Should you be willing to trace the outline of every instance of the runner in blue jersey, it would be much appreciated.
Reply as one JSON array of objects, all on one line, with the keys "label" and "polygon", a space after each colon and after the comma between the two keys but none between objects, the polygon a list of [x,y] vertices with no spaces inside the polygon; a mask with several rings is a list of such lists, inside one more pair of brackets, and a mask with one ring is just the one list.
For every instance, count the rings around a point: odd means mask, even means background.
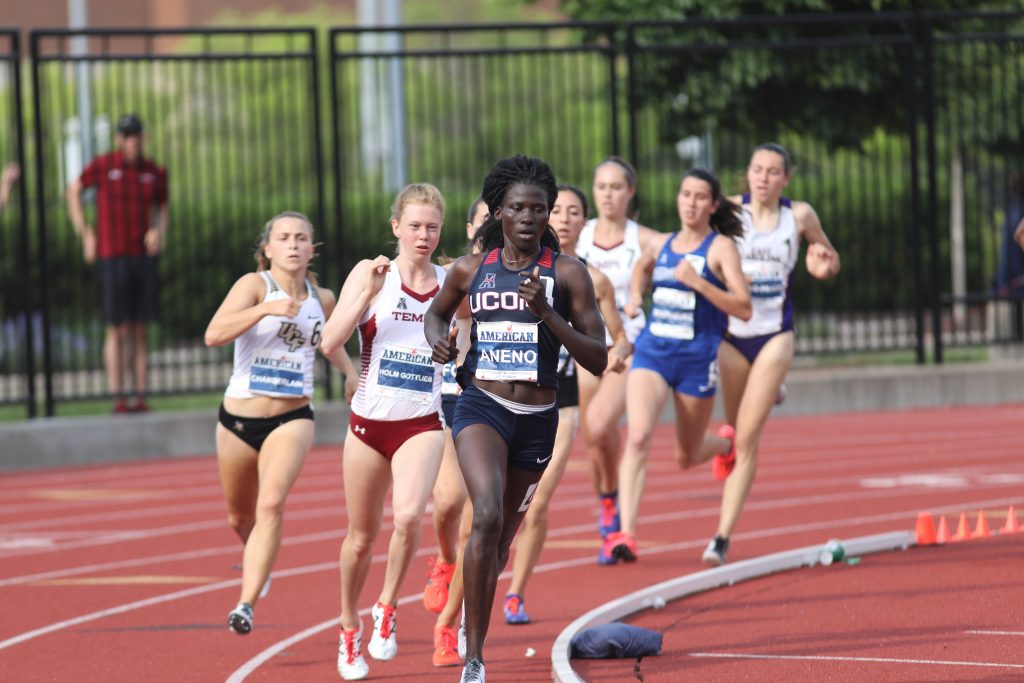
[{"label": "runner in blue jersey", "polygon": [[593,285],[586,267],[576,258],[558,256],[558,240],[547,224],[558,193],[554,174],[544,161],[522,155],[499,161],[484,180],[482,194],[492,215],[481,229],[483,252],[458,259],[452,266],[442,288],[424,317],[425,334],[436,363],[445,363],[457,357],[457,348],[449,333],[450,320],[463,298],[469,297],[473,321],[471,349],[459,373],[463,390],[456,407],[453,430],[459,462],[473,507],[473,528],[463,556],[467,643],[463,682],[484,681],[483,650],[498,575],[507,562],[510,544],[551,457],[558,417],[555,401],[559,345],[564,346],[579,365],[598,375],[608,363],[602,319],[596,304]]},{"label": "runner in blue jersey", "polygon": [[645,248],[634,268],[626,314],[639,315],[645,290],[653,286],[652,305],[647,324],[637,340],[627,385],[628,431],[619,473],[619,498],[622,530],[608,535],[601,554],[610,560],[636,561],[637,549],[635,538],[639,505],[645,483],[646,462],[655,425],[669,395],[673,396],[676,415],[676,460],[682,468],[692,467],[732,448],[732,443],[723,437],[704,434],[711,416],[717,381],[717,350],[727,325],[726,314],[745,319],[751,315],[751,299],[734,239],[743,229],[735,205],[723,196],[718,178],[703,169],[692,169],[684,176],[677,197],[680,231],[658,237]]}]

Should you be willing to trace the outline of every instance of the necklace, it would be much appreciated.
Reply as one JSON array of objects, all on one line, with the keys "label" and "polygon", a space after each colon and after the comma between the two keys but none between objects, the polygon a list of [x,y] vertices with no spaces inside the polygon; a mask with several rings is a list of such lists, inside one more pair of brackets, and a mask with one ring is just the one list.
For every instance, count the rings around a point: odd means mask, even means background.
[{"label": "necklace", "polygon": [[517,264],[535,258],[540,252],[527,256],[517,260],[509,259],[505,253],[503,247],[501,251],[501,254],[505,262],[510,265]]}]

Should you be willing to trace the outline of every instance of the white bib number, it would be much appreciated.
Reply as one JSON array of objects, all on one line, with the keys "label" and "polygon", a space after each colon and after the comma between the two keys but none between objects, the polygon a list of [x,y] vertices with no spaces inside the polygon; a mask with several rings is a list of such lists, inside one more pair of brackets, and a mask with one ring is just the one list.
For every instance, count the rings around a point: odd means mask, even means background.
[{"label": "white bib number", "polygon": [[538,345],[539,331],[537,323],[510,322],[479,322],[477,326],[477,340],[478,358],[475,376],[485,380],[537,382],[538,374]]},{"label": "white bib number", "polygon": [[304,395],[305,361],[305,354],[301,353],[282,352],[274,349],[263,349],[255,355],[250,371],[249,391],[254,394],[276,397],[300,397]]},{"label": "white bib number", "polygon": [[381,395],[390,398],[425,404],[432,402],[435,376],[435,365],[428,350],[422,348],[396,345],[384,345],[382,354],[380,358],[377,376],[377,388]]},{"label": "white bib number", "polygon": [[694,292],[666,287],[659,287],[653,292],[652,301],[651,321],[648,328],[652,335],[664,338],[679,340],[692,340],[694,336],[694,314],[696,303],[696,296]]}]

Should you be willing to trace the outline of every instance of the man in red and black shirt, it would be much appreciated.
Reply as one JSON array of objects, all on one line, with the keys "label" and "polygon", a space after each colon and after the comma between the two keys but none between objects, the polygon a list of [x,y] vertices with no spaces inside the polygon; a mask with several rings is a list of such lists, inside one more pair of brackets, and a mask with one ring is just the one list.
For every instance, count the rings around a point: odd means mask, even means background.
[{"label": "man in red and black shirt", "polygon": [[[116,397],[115,412],[143,412],[148,410],[144,397],[147,381],[146,323],[155,320],[158,314],[157,257],[163,246],[167,225],[167,171],[142,155],[142,123],[135,114],[126,114],[117,121],[116,151],[95,158],[67,190],[68,210],[76,233],[82,241],[84,259],[88,263],[96,262],[100,287],[102,315],[106,328],[103,357],[110,388]],[[96,229],[86,223],[81,200],[82,190],[96,187]],[[129,366],[133,368],[135,399],[130,405],[125,397],[124,376]]]}]

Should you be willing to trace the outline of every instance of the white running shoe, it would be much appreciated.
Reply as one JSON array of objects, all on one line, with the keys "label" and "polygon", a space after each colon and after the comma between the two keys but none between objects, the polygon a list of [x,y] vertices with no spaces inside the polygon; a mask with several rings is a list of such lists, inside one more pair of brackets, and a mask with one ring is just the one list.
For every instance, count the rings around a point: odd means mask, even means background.
[{"label": "white running shoe", "polygon": [[479,659],[474,659],[467,662],[463,671],[460,683],[485,683],[485,676],[484,665]]},{"label": "white running shoe", "polygon": [[368,647],[369,654],[374,658],[381,661],[386,661],[394,658],[397,652],[396,627],[396,607],[378,602],[370,609],[374,624],[373,630]]},{"label": "white running shoe", "polygon": [[339,673],[344,680],[362,680],[368,675],[369,667],[361,653],[361,625],[350,632],[340,628],[337,667]]},{"label": "white running shoe", "polygon": [[272,580],[272,576],[268,575],[267,579],[263,585],[259,594],[259,599],[265,598],[269,592],[271,586]]},{"label": "white running shoe", "polygon": [[461,659],[465,660],[467,648],[466,630],[465,623],[465,613],[463,609],[461,622],[458,634],[457,643],[458,653]]},{"label": "white running shoe", "polygon": [[239,635],[247,635],[252,629],[254,620],[254,616],[252,608],[249,603],[241,603],[228,614],[228,625],[230,630]]}]

